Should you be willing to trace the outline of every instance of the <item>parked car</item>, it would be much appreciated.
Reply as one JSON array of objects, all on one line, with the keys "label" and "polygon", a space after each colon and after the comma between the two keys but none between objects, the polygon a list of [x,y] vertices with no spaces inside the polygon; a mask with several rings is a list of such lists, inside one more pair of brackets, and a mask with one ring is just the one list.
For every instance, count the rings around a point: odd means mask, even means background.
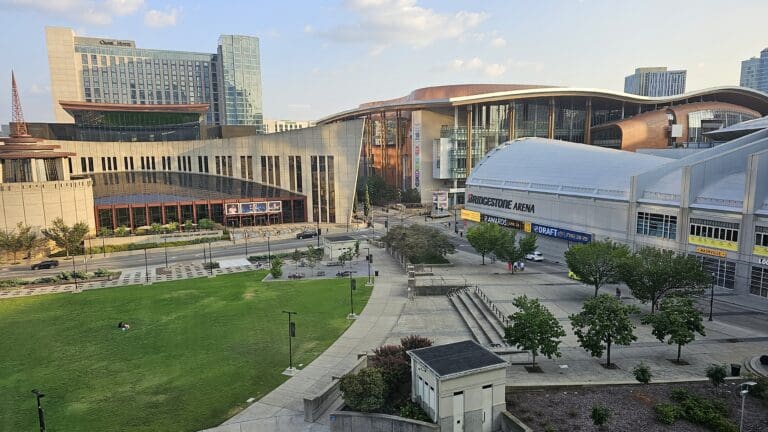
[{"label": "parked car", "polygon": [[59,263],[57,260],[45,260],[47,261],[42,261],[31,266],[31,270],[48,269],[58,267]]},{"label": "parked car", "polygon": [[313,238],[317,236],[318,235],[316,231],[305,231],[298,233],[296,236],[297,239],[302,239]]},{"label": "parked car", "polygon": [[543,256],[541,252],[537,251],[534,252],[526,255],[525,254],[525,259],[535,261],[543,261]]},{"label": "parked car", "polygon": [[354,271],[348,270],[343,270],[345,271],[340,271],[336,273],[336,276],[339,277],[347,277],[351,276]]}]

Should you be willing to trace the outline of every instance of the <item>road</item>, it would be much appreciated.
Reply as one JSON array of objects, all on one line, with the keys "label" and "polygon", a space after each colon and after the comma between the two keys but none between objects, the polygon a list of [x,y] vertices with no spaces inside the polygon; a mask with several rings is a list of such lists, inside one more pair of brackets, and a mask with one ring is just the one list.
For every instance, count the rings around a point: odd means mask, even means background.
[{"label": "road", "polygon": [[[291,251],[295,249],[304,250],[308,246],[317,247],[317,238],[307,239],[294,239],[271,240],[268,245],[266,241],[248,239],[246,254],[246,242],[242,239],[233,244],[231,241],[219,241],[211,243],[213,261],[266,254],[270,251]],[[129,268],[139,268],[145,266],[145,258],[143,249],[124,252],[101,254],[89,256],[86,264],[89,271],[101,268],[112,270],[119,270]],[[30,270],[30,264],[26,262],[22,264],[7,267],[0,270],[0,278],[23,278],[49,276],[65,271],[72,270],[72,261],[59,258],[60,267],[51,269]],[[193,245],[167,248],[167,259],[169,264],[185,262],[202,262],[204,258],[204,248],[207,261],[208,253],[208,244]],[[147,267],[165,266],[165,252],[164,248],[147,249]],[[371,231],[357,231],[344,234],[354,238],[364,239],[371,235]],[[76,256],[75,265],[78,271],[84,270],[84,256]]]}]

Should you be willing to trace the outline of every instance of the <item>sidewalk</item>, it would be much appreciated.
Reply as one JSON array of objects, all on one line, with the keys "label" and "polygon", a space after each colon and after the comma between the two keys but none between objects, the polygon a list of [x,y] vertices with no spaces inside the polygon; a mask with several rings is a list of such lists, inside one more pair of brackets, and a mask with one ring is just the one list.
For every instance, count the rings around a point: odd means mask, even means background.
[{"label": "sidewalk", "polygon": [[347,372],[357,360],[357,353],[369,352],[383,344],[398,321],[407,302],[406,293],[406,277],[401,269],[382,249],[372,248],[375,266],[382,276],[376,278],[375,287],[366,307],[357,319],[338,340],[310,364],[270,393],[218,427],[208,429],[204,432],[328,431],[328,415],[323,416],[320,420],[325,424],[304,422],[303,398],[316,393],[329,384],[332,376],[340,376]]}]

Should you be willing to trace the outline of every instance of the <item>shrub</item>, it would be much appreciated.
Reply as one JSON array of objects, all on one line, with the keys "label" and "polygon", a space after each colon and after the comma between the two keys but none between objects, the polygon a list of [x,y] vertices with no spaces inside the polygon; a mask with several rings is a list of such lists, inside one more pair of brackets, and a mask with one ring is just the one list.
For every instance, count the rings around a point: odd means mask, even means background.
[{"label": "shrub", "polygon": [[718,400],[707,399],[696,395],[684,389],[677,389],[673,391],[672,398],[678,404],[677,408],[677,418],[684,418],[692,423],[706,426],[708,428],[717,432],[734,432],[738,429],[728,419],[729,414],[725,402]]},{"label": "shrub", "polygon": [[391,393],[397,389],[398,385],[409,377],[409,368],[410,364],[404,357],[403,347],[396,345],[384,345],[374,350],[374,354],[368,361],[369,366],[380,370],[388,390]]},{"label": "shrub", "polygon": [[636,380],[643,384],[647,384],[651,381],[652,375],[651,370],[649,366],[642,362],[636,366],[632,371]]},{"label": "shrub", "polygon": [[44,277],[38,278],[32,281],[33,284],[50,284],[58,282],[58,277],[54,276],[50,277]]},{"label": "shrub", "polygon": [[98,268],[94,273],[94,276],[98,277],[102,277],[111,275],[111,272],[107,270],[102,268]]},{"label": "shrub", "polygon": [[749,379],[757,383],[751,387],[748,394],[753,397],[760,398],[758,399],[768,400],[768,377],[761,377],[753,376]]},{"label": "shrub", "polygon": [[203,218],[198,220],[198,228],[208,230],[213,229],[215,224],[213,220],[207,218]]},{"label": "shrub", "polygon": [[673,404],[660,403],[654,406],[654,410],[656,414],[656,419],[660,422],[664,424],[671,425],[680,417],[680,411],[678,407]]},{"label": "shrub", "polygon": [[356,374],[350,374],[341,378],[339,387],[342,393],[343,398],[346,404],[354,410],[366,413],[378,410],[384,405],[385,400],[386,386],[381,373],[378,369],[369,367]]},{"label": "shrub", "polygon": [[20,279],[6,279],[4,280],[0,280],[0,288],[14,287],[24,285],[28,282]]},{"label": "shrub", "polygon": [[214,261],[212,262],[208,261],[203,264],[203,268],[207,270],[214,269],[216,269],[220,267],[219,263]]},{"label": "shrub", "polygon": [[411,350],[421,348],[429,347],[433,345],[433,341],[429,338],[417,335],[411,335],[400,339],[400,343],[403,351],[407,359],[407,354],[404,352]]},{"label": "shrub", "polygon": [[606,425],[612,415],[611,411],[607,407],[600,405],[596,405],[592,407],[591,418],[596,426],[601,426]]},{"label": "shrub", "polygon": [[409,400],[407,400],[398,410],[400,417],[426,422],[432,422],[432,421],[425,411],[417,404]]},{"label": "shrub", "polygon": [[115,235],[119,237],[123,237],[127,236],[129,232],[128,228],[124,225],[122,225],[115,229]]},{"label": "shrub", "polygon": [[271,262],[271,263],[270,273],[274,279],[278,279],[282,276],[283,272],[282,270],[283,260],[279,257],[274,257]]},{"label": "shrub", "polygon": [[695,396],[687,389],[683,388],[674,388],[671,393],[671,399],[677,403],[681,403]]},{"label": "shrub", "polygon": [[727,375],[727,370],[725,365],[721,365],[711,364],[706,370],[706,376],[710,381],[711,384],[716,388],[723,384]]},{"label": "shrub", "polygon": [[545,432],[556,432],[556,430],[553,426],[548,424],[544,429]]},{"label": "shrub", "polygon": [[163,231],[163,227],[161,224],[157,223],[152,223],[150,227],[150,231],[154,234],[158,234],[162,232]]}]

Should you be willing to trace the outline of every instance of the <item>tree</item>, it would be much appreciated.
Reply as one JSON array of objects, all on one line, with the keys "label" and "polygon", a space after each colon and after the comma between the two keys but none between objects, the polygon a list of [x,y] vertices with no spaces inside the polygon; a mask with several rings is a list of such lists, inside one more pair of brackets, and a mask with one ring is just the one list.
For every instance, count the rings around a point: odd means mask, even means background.
[{"label": "tree", "polygon": [[52,221],[52,226],[42,230],[43,235],[48,239],[52,241],[59,247],[65,250],[67,258],[77,250],[87,234],[89,230],[89,226],[83,222],[77,222],[71,227],[65,224],[62,218],[57,218]]},{"label": "tree", "polygon": [[215,224],[213,220],[207,218],[203,218],[198,220],[198,227],[201,229],[209,230],[214,228]]},{"label": "tree", "polygon": [[126,225],[121,225],[116,229],[115,230],[115,235],[118,237],[124,237],[128,235],[129,231]]},{"label": "tree", "polygon": [[280,257],[276,256],[272,259],[271,264],[270,273],[274,279],[278,279],[282,276],[283,272],[282,269],[283,261]]},{"label": "tree", "polygon": [[408,380],[410,369],[410,362],[402,346],[396,345],[384,345],[374,349],[373,355],[368,359],[368,366],[380,370],[389,394],[394,394],[399,385]]},{"label": "tree", "polygon": [[360,241],[361,240],[357,239],[354,244],[354,255],[357,257],[361,256],[360,255]]},{"label": "tree", "polygon": [[617,283],[621,280],[623,263],[629,256],[629,249],[624,245],[620,245],[607,240],[584,244],[572,245],[565,253],[565,257],[569,270],[574,273],[581,282],[595,287],[595,297],[597,297],[600,287],[606,284]]},{"label": "tree", "polygon": [[338,260],[341,264],[343,268],[345,263],[351,261],[353,258],[353,253],[351,249],[347,248],[344,252],[339,255]]},{"label": "tree", "polygon": [[339,386],[344,400],[348,406],[354,410],[366,413],[378,410],[384,405],[387,389],[381,371],[378,369],[369,367],[362,370],[356,374],[348,374],[341,378]]},{"label": "tree", "polygon": [[371,205],[371,201],[369,191],[369,186],[367,182],[365,185],[364,194],[363,211],[364,215],[366,218],[370,216]]},{"label": "tree", "polygon": [[421,195],[419,189],[415,188],[410,188],[402,191],[400,195],[400,199],[401,203],[421,203]]},{"label": "tree", "polygon": [[158,234],[162,233],[163,229],[162,225],[158,223],[152,223],[150,226],[150,231],[154,234]]},{"label": "tree", "polygon": [[368,202],[378,206],[382,206],[396,199],[398,192],[394,187],[386,183],[385,179],[381,176],[377,175],[369,175],[365,185],[369,193],[370,198]]},{"label": "tree", "polygon": [[652,333],[658,340],[663,341],[668,337],[668,344],[678,344],[676,363],[680,363],[681,347],[695,340],[696,332],[705,337],[705,329],[702,320],[701,312],[695,308],[693,299],[689,297],[667,297],[662,300],[660,313],[653,315],[649,315],[643,319],[643,323],[652,325],[653,328]]},{"label": "tree", "polygon": [[194,226],[193,222],[191,220],[187,219],[184,224],[184,231],[186,232],[190,232],[193,230]]},{"label": "tree", "polygon": [[[501,240],[505,238],[505,234],[499,225],[485,222],[481,222],[468,230],[466,234],[467,240],[470,244],[482,257],[482,265],[484,265],[485,255],[492,252],[497,249]],[[514,242],[514,237],[511,241]]]},{"label": "tree", "polygon": [[612,345],[628,345],[638,338],[632,333],[635,327],[630,319],[630,315],[639,312],[636,307],[623,304],[613,296],[606,294],[602,294],[585,302],[581,312],[570,316],[571,323],[580,345],[594,357],[601,357],[603,352],[607,351],[607,360],[606,367],[611,367],[610,355]]},{"label": "tree", "polygon": [[406,352],[415,349],[429,347],[433,345],[433,341],[430,339],[422,336],[416,335],[409,335],[411,336],[402,337],[400,341],[403,348],[403,353],[407,356]]},{"label": "tree", "polygon": [[26,252],[31,257],[33,250],[41,246],[41,239],[38,238],[37,233],[33,232],[31,227],[21,222],[17,223],[16,228],[9,231],[0,231],[0,249],[7,253],[12,253],[14,263],[17,258],[17,254],[21,252]]},{"label": "tree", "polygon": [[716,389],[725,382],[725,378],[727,377],[727,368],[723,365],[713,364],[708,366],[705,372],[706,376],[710,381],[711,385]]},{"label": "tree", "polygon": [[560,358],[559,345],[566,333],[553,314],[535,298],[531,299],[524,295],[517,297],[513,300],[513,305],[519,309],[509,317],[513,324],[505,328],[505,340],[511,345],[519,345],[522,349],[531,351],[533,366],[536,366],[536,356],[540,353],[550,359],[554,356]]},{"label": "tree", "polygon": [[296,266],[297,270],[298,268],[298,266],[303,256],[303,254],[297,249],[295,249],[291,255],[291,259],[295,262]]},{"label": "tree", "polygon": [[323,248],[315,248],[311,246],[307,246],[307,261],[308,265],[312,268],[314,274],[314,269],[318,262],[322,259],[323,255]]},{"label": "tree", "polygon": [[444,262],[446,254],[455,253],[455,247],[444,233],[439,229],[429,226],[416,224],[408,226],[398,225],[390,228],[388,233],[380,239],[390,248],[399,253],[412,263],[421,263]]},{"label": "tree", "polygon": [[659,301],[667,295],[682,295],[686,296],[701,293],[711,282],[711,276],[703,270],[699,261],[694,257],[669,251],[664,251],[650,247],[645,247],[624,261],[622,268],[622,279],[627,285],[635,298],[645,303],[651,302],[651,315],[657,308]]},{"label": "tree", "polygon": [[523,259],[525,255],[533,252],[536,248],[536,238],[535,234],[529,234],[520,238],[515,245],[518,231],[502,229],[502,236],[493,252],[498,258],[507,263],[514,273],[514,268],[511,264]]}]

